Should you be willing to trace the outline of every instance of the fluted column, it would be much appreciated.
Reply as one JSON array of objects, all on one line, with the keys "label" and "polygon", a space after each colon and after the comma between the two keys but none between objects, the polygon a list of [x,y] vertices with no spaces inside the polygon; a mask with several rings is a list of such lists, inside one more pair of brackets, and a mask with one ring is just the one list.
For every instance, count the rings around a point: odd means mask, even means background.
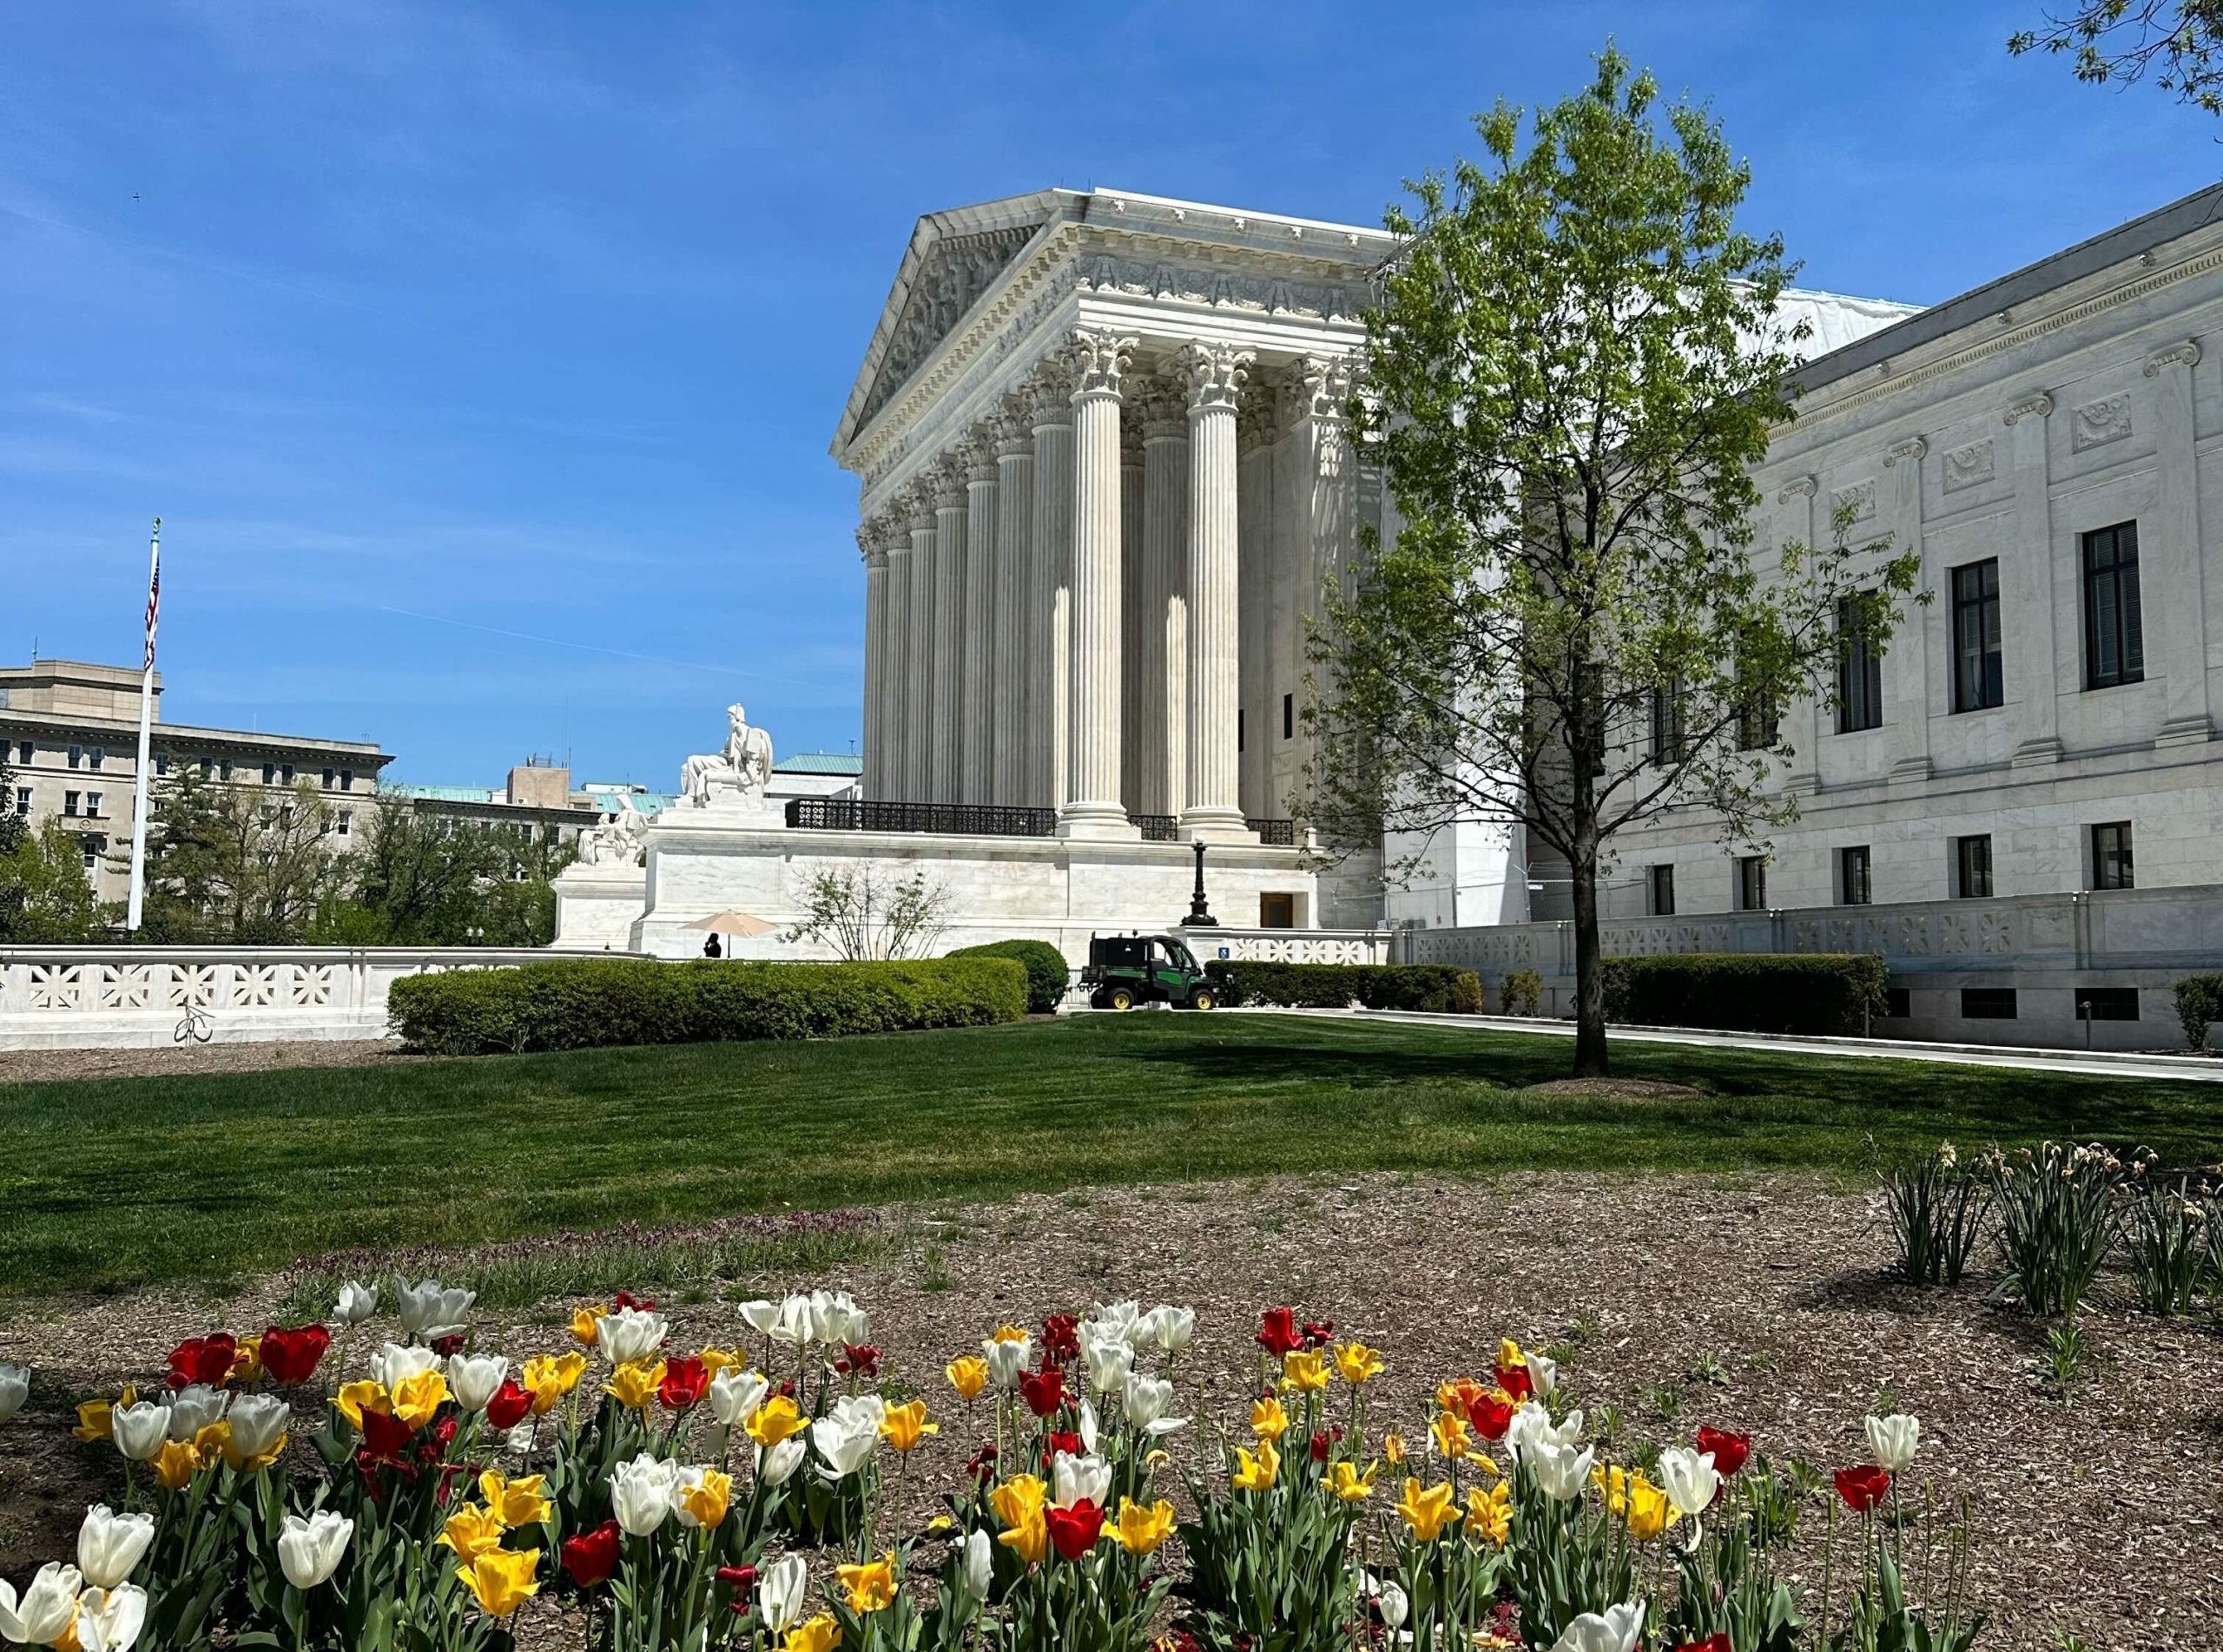
[{"label": "fluted column", "polygon": [[884,661],[887,602],[887,562],[880,524],[868,522],[859,528],[857,540],[866,570],[866,588],[861,786],[866,797],[877,796],[881,740],[884,734]]},{"label": "fluted column", "polygon": [[1021,807],[1033,800],[1028,793],[1029,714],[1035,675],[1030,646],[1035,631],[1030,570],[1034,493],[1032,436],[1025,406],[1009,402],[996,418],[997,507],[995,573],[994,694],[991,727],[993,759],[988,802]]},{"label": "fluted column", "polygon": [[1273,796],[1270,773],[1272,719],[1271,695],[1273,474],[1271,398],[1252,391],[1237,413],[1239,491],[1238,523],[1241,647],[1241,695],[1238,723],[1243,811],[1250,817],[1279,817],[1283,812]]},{"label": "fluted column", "polygon": [[1060,810],[1058,833],[1067,838],[1129,839],[1139,836],[1118,801],[1121,508],[1119,470],[1120,385],[1135,339],[1084,329],[1074,335],[1077,382],[1073,396],[1073,514],[1072,681],[1067,792]]},{"label": "fluted column", "polygon": [[961,708],[968,675],[965,661],[968,504],[963,461],[952,456],[944,459],[935,473],[936,559],[934,641],[936,664],[932,702],[929,781],[927,801],[960,801],[963,734]]},{"label": "fluted column", "polygon": [[965,610],[960,645],[966,662],[956,708],[962,725],[958,800],[979,806],[992,801],[994,703],[1003,688],[995,676],[996,634],[1002,619],[996,608],[998,475],[993,432],[984,427],[969,438],[963,450],[966,468],[967,528]]},{"label": "fluted column", "polygon": [[906,714],[910,700],[908,667],[911,621],[911,548],[907,526],[898,518],[887,525],[885,546],[885,620],[881,655],[877,726],[867,731],[868,779],[865,796],[874,800],[901,800],[908,796]]},{"label": "fluted column", "polygon": [[1120,800],[1131,817],[1146,813],[1142,800],[1144,762],[1141,747],[1147,721],[1137,714],[1136,699],[1144,672],[1143,640],[1149,631],[1145,582],[1147,569],[1144,550],[1144,446],[1138,384],[1131,378],[1124,387],[1121,427],[1120,480],[1121,521],[1120,550],[1121,619],[1119,680],[1121,684]]},{"label": "fluted column", "polygon": [[932,785],[932,712],[934,694],[935,613],[939,572],[937,565],[937,528],[931,492],[922,485],[909,495],[910,569],[908,660],[907,675],[908,698],[902,721],[905,732],[904,801],[929,801]]},{"label": "fluted column", "polygon": [[1188,381],[1187,643],[1185,711],[1186,794],[1179,819],[1184,835],[1204,840],[1245,841],[1254,836],[1243,828],[1236,724],[1239,696],[1239,597],[1237,398],[1253,355],[1225,346],[1191,346],[1183,354]]},{"label": "fluted column", "polygon": [[1138,721],[1138,783],[1135,790],[1142,813],[1177,816],[1184,806],[1186,788],[1187,522],[1190,502],[1190,428],[1184,388],[1177,381],[1158,380],[1144,403],[1143,635],[1138,640],[1139,679],[1130,685],[1126,711]]},{"label": "fluted column", "polygon": [[1039,365],[1027,385],[1033,438],[1034,497],[1028,578],[1032,688],[1028,714],[1029,755],[1026,802],[1030,806],[1059,808],[1067,796],[1071,683],[1071,584],[1074,495],[1072,411],[1070,396],[1070,362],[1059,359]]},{"label": "fluted column", "polygon": [[1330,584],[1347,589],[1353,557],[1353,468],[1343,405],[1351,384],[1349,363],[1341,357],[1300,358],[1294,365],[1286,393],[1289,436],[1283,456],[1289,467],[1292,515],[1290,547],[1296,602],[1287,635],[1283,692],[1290,704],[1292,736],[1283,740],[1280,703],[1275,707],[1276,770],[1285,796],[1301,792],[1313,743],[1300,721],[1310,664],[1307,653],[1309,625],[1323,617],[1323,594]]}]

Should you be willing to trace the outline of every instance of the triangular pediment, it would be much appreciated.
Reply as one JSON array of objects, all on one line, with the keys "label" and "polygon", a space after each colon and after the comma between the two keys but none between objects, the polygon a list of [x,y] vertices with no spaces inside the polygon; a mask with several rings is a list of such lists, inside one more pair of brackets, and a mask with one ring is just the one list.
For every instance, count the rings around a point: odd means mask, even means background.
[{"label": "triangular pediment", "polygon": [[1019,255],[1039,227],[1039,221],[993,227],[938,239],[924,251],[911,275],[908,290],[856,421],[861,427],[903,386],[943,339],[954,329],[1000,275]]}]

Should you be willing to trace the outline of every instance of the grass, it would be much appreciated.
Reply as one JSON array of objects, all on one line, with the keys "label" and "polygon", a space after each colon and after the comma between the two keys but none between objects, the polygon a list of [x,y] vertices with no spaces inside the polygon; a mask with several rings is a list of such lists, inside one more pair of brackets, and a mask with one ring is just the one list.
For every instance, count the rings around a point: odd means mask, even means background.
[{"label": "grass", "polygon": [[[947,1201],[1096,1185],[1381,1170],[1479,1175],[1526,1168],[1861,1171],[1870,1136],[1894,1153],[1959,1142],[2072,1137],[2148,1144],[2176,1163],[2212,1152],[2213,1091],[2199,1085],[1660,1045],[1621,1047],[1616,1072],[1697,1085],[1705,1096],[1670,1101],[1521,1096],[1516,1088],[1564,1074],[1567,1044],[1543,1036],[1286,1017],[1149,1014],[828,1042],[625,1049],[345,1069],[0,1085],[0,1293],[108,1289],[164,1280],[212,1281],[358,1246],[461,1245],[551,1231],[899,1201]],[[494,1285],[519,1300],[538,1280]],[[704,1277],[735,1259],[703,1258]]]}]

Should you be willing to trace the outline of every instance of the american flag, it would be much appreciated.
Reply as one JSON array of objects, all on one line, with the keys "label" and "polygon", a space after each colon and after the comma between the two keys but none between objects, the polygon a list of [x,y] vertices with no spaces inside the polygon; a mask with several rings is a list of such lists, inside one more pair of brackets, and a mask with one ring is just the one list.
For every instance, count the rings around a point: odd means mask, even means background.
[{"label": "american flag", "polygon": [[159,523],[157,523],[152,549],[150,569],[150,588],[145,618],[145,652],[142,669],[151,670],[155,665],[156,636],[159,610]]}]

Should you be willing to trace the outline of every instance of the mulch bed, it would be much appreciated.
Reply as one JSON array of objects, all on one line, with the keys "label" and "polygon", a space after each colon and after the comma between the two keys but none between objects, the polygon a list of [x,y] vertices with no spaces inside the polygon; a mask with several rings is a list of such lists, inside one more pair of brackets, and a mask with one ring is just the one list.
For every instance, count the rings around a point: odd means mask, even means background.
[{"label": "mulch bed", "polygon": [[[1884,1277],[1889,1239],[1870,1200],[1803,1177],[1607,1177],[1570,1173],[1461,1183],[1397,1176],[1096,1190],[887,1214],[900,1237],[885,1260],[834,1277],[742,1280],[728,1296],[845,1285],[869,1306],[892,1379],[923,1391],[946,1426],[913,1471],[916,1522],[928,1514],[931,1486],[954,1480],[980,1432],[941,1382],[940,1366],[1001,1320],[1026,1322],[1113,1295],[1193,1304],[1200,1324],[1184,1390],[1201,1371],[1208,1404],[1230,1423],[1256,1372],[1249,1339],[1261,1305],[1288,1301],[1384,1350],[1390,1366],[1374,1414],[1420,1413],[1439,1378],[1484,1370],[1500,1334],[1575,1349],[1563,1379],[1581,1404],[1622,1412],[1620,1444],[1685,1438],[1699,1421],[1751,1431],[1765,1451],[1830,1469],[1861,1458],[1860,1418],[1885,1393],[1924,1420],[1921,1464],[1945,1501],[1974,1500],[1976,1597],[1995,1615],[1978,1646],[2052,1650],[2068,1632],[2095,1648],[2213,1648],[2223,1636],[2223,1339],[2212,1325],[2150,1320],[2108,1292],[2084,1325],[2094,1368],[2068,1407],[2042,1376],[2043,1331],[2022,1315],[1981,1301],[1981,1288],[1916,1292]],[[224,1302],[180,1293],[0,1306],[0,1354],[40,1368],[31,1412],[0,1431],[0,1572],[15,1578],[66,1548],[84,1501],[109,1491],[112,1458],[82,1452],[67,1437],[65,1402],[80,1391],[156,1375],[172,1340],[216,1326],[258,1328],[286,1292],[281,1279]],[[481,1315],[480,1340],[521,1353],[564,1344],[553,1303],[544,1311]],[[678,1346],[737,1338],[729,1300],[674,1305]],[[1819,1585],[1819,1553],[1807,1546],[1793,1567],[1799,1586]]]},{"label": "mulch bed", "polygon": [[1632,1100],[1702,1099],[1707,1092],[1692,1086],[1661,1080],[1606,1077],[1602,1078],[1571,1078],[1554,1080],[1524,1087],[1519,1094],[1546,1098]]},{"label": "mulch bed", "polygon": [[411,1062],[425,1059],[406,1052],[398,1039],[349,1039],[346,1040],[295,1040],[153,1046],[142,1048],[0,1050],[0,1083],[239,1072]]}]

